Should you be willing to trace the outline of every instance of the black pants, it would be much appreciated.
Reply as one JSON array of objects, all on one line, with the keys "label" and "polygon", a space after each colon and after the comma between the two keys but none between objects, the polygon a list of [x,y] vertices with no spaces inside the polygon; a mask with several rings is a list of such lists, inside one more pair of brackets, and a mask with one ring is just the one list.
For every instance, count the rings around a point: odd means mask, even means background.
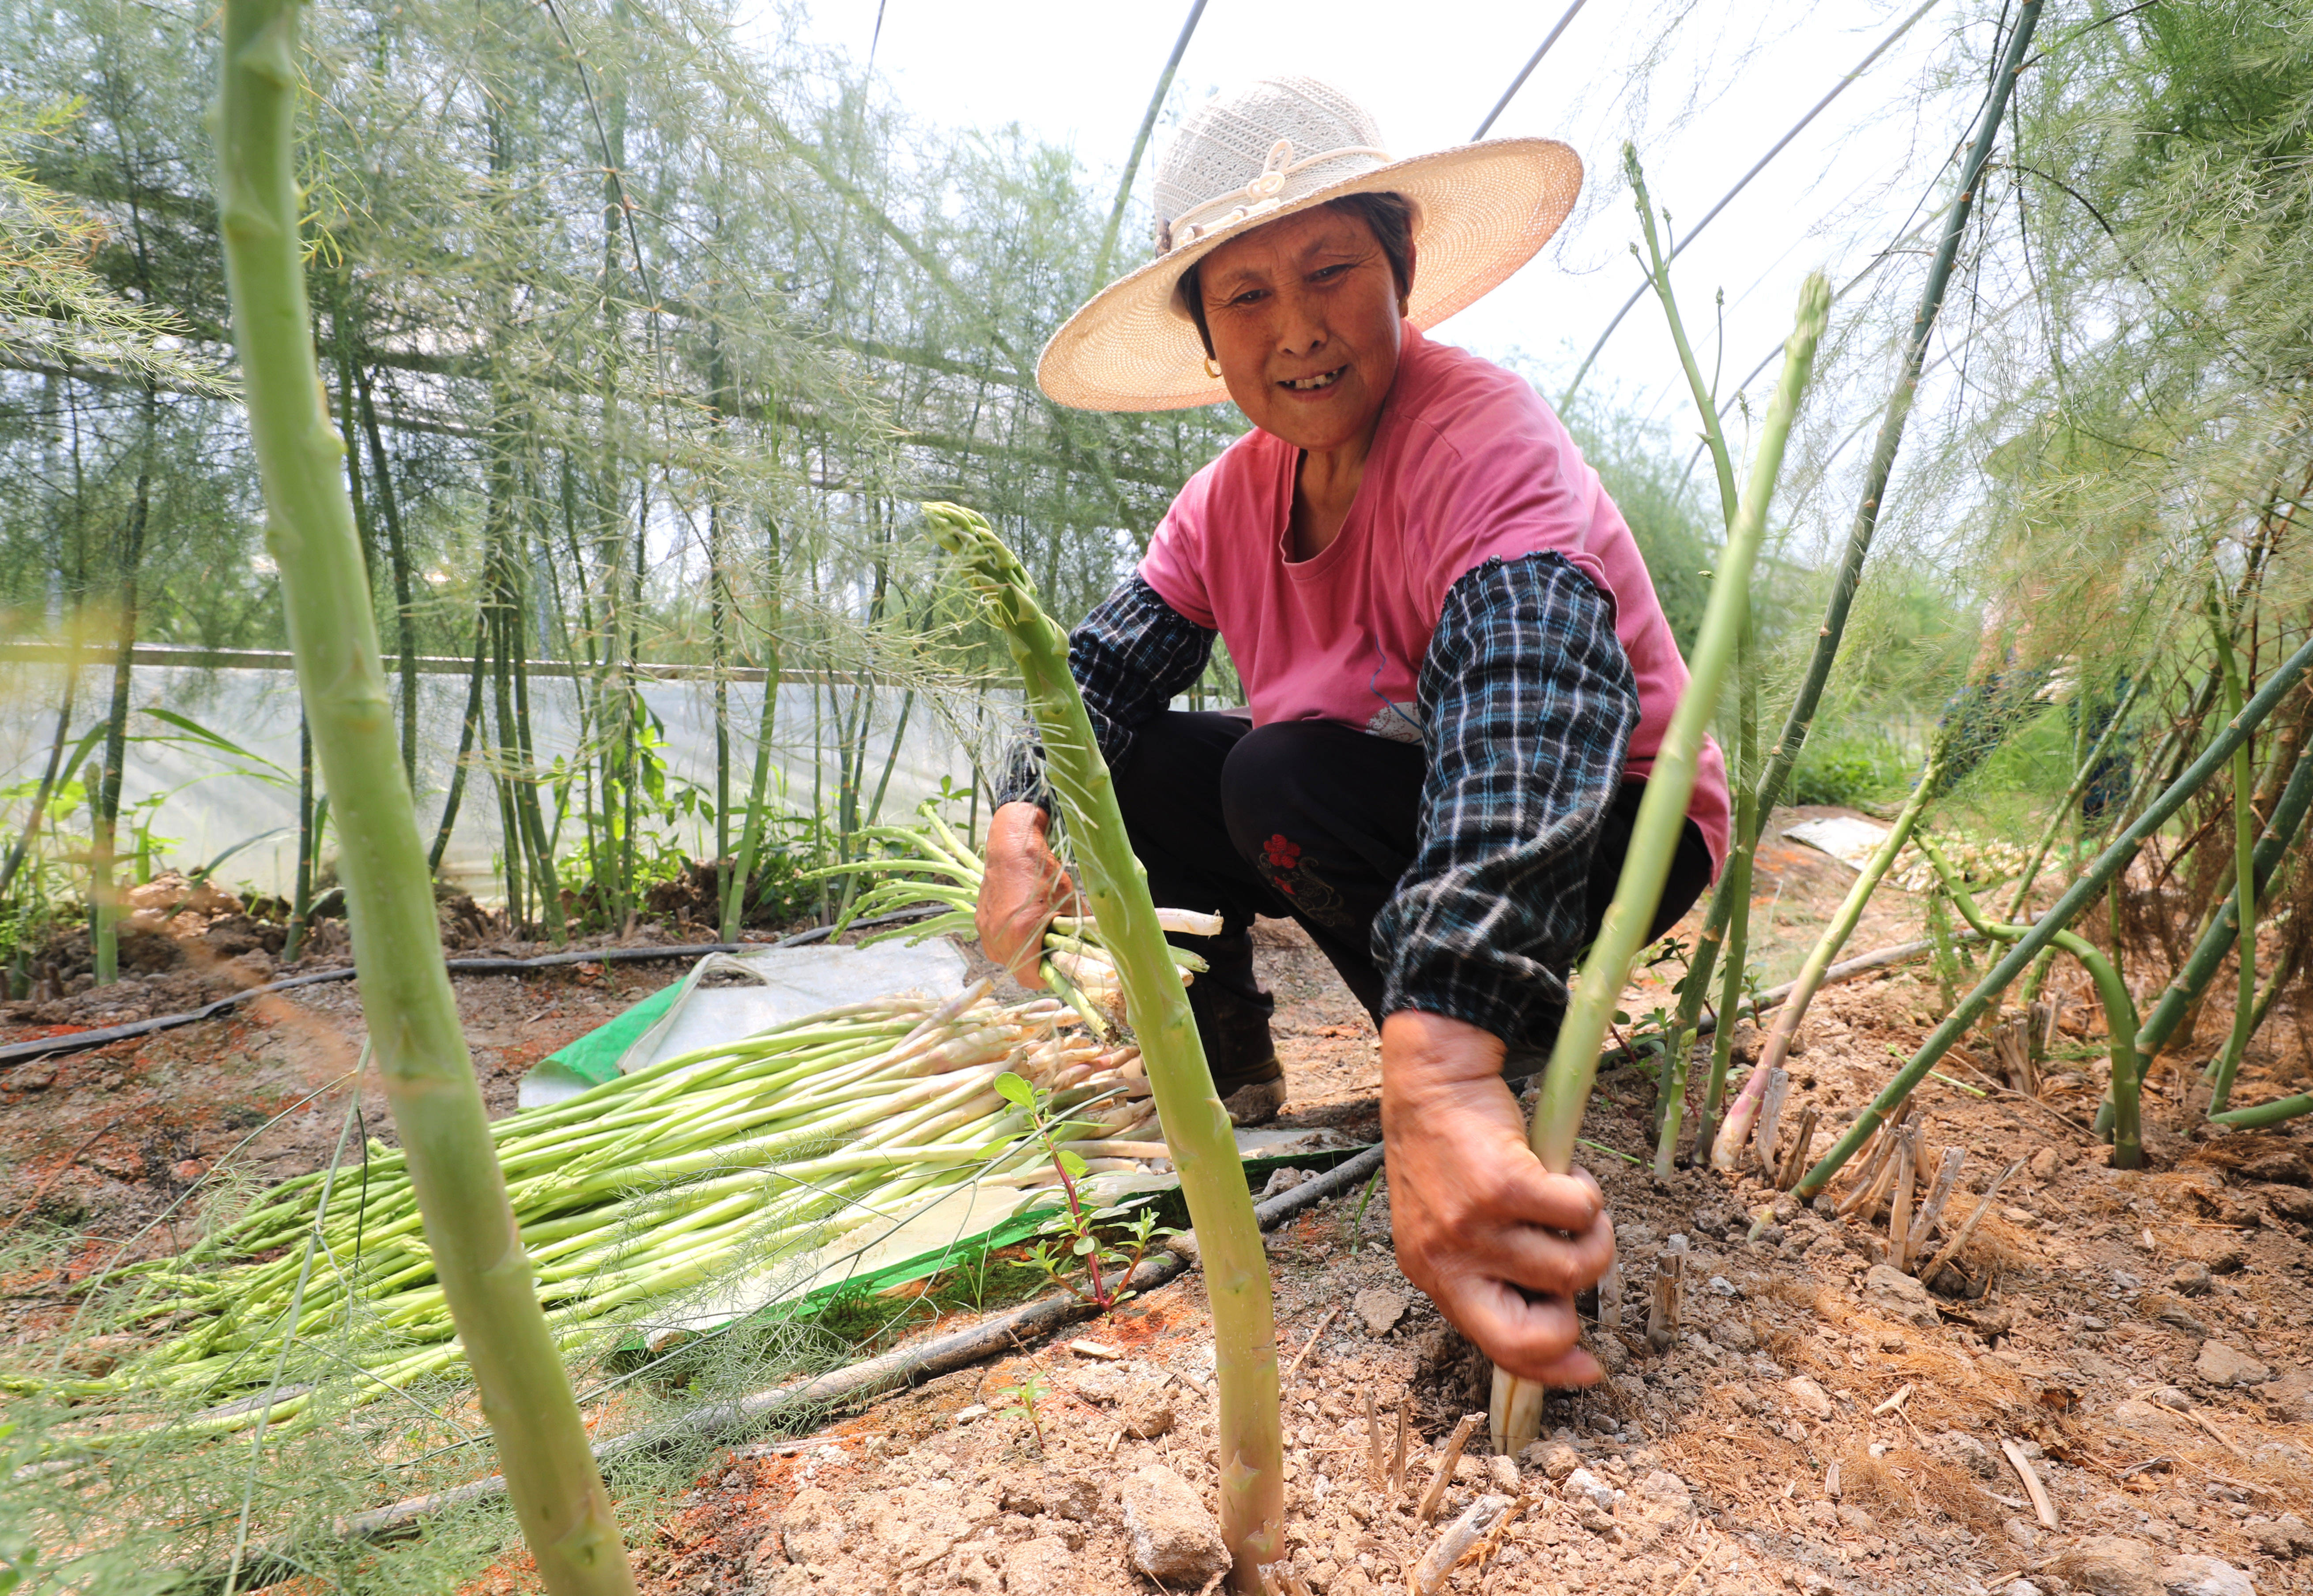
[{"label": "black pants", "polygon": [[[1370,927],[1415,855],[1426,764],[1423,750],[1325,722],[1280,723],[1255,729],[1244,714],[1166,712],[1141,728],[1115,779],[1132,846],[1145,866],[1156,905],[1222,914],[1226,928],[1218,938],[1174,938],[1202,954],[1212,967],[1192,985],[1191,995],[1218,1084],[1253,1076],[1268,1055],[1267,1018],[1274,1004],[1253,974],[1250,930],[1255,914],[1298,921],[1378,1024],[1385,978],[1369,951]],[[1595,935],[1615,886],[1645,783],[1625,781],[1596,837],[1587,886],[1587,939]],[[1649,936],[1661,936],[1694,901],[1710,881],[1710,857],[1699,828],[1688,820]]]}]

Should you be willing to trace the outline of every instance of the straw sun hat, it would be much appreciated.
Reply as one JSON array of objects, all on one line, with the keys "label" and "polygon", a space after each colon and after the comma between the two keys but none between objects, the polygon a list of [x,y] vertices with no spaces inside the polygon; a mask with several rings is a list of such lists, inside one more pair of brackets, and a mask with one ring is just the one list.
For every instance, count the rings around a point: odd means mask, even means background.
[{"label": "straw sun hat", "polygon": [[1582,180],[1581,161],[1562,143],[1539,138],[1497,139],[1394,161],[1385,150],[1375,118],[1338,89],[1308,77],[1280,75],[1217,96],[1186,118],[1158,162],[1155,179],[1157,259],[1104,287],[1053,335],[1038,362],[1038,384],[1056,403],[1103,411],[1157,411],[1212,404],[1228,397],[1219,378],[1209,375],[1204,348],[1178,289],[1185,270],[1219,245],[1268,223],[1355,193],[1396,192],[1414,206],[1413,236],[1420,254],[1407,317],[1418,329],[1436,326],[1508,278],[1549,240],[1570,209]]}]

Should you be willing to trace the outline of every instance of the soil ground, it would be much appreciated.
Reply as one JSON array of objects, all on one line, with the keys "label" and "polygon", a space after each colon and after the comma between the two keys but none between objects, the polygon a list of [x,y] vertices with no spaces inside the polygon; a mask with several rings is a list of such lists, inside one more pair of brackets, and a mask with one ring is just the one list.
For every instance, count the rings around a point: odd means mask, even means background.
[{"label": "soil ground", "polygon": [[[2313,1136],[2299,1125],[2191,1140],[2176,1098],[2194,1056],[2158,1067],[2147,1109],[2151,1171],[2113,1172],[2091,1136],[2102,1016],[2071,970],[2054,978],[2064,1030],[2040,1102],[1992,1085],[1982,1050],[1963,1048],[1918,1097],[1930,1155],[1965,1151],[1955,1221],[1995,1172],[2020,1160],[1939,1295],[1881,1264],[1886,1226],[1803,1206],[1757,1180],[1684,1169],[1664,1184],[1609,1152],[1593,1155],[1618,1223],[1625,1330],[1590,1330],[1610,1381],[1551,1399],[1543,1442],[1518,1459],[1488,1459],[1482,1424],[1426,1521],[1420,1512],[1457,1417],[1485,1407],[1484,1364],[1406,1283],[1389,1251],[1388,1192],[1324,1204],[1271,1238],[1281,1352],[1306,1355],[1286,1384],[1290,1572],[1318,1596],[1402,1589],[1444,1526],[1488,1491],[1515,1499],[1508,1523],[1438,1588],[1467,1592],[2096,1592],[2135,1596],[2313,1592]],[[1160,1521],[1151,1469],[1214,1495],[1211,1325],[1194,1271],[1084,1331],[1122,1355],[1087,1359],[1057,1344],[940,1379],[794,1444],[740,1449],[702,1474],[638,1553],[645,1588],[655,1596],[1098,1592],[1164,1590],[1135,1568],[1129,1524]],[[34,1219],[78,1233],[77,1262],[4,1281],[13,1338],[36,1340],[66,1302],[73,1275],[136,1233],[136,1252],[169,1251],[220,1160],[274,1179],[327,1160],[355,1056],[358,994],[351,983],[280,995],[223,1020],[0,1075],[0,1225]],[[1376,1136],[1378,1046],[1366,1016],[1294,926],[1264,923],[1259,934],[1297,1121]],[[1802,1030],[1791,1111],[1817,1109],[1819,1153],[1917,1044],[1940,1007],[1933,974],[1919,964],[1825,992]],[[654,963],[458,980],[460,1003],[494,1113],[529,1065],[674,976]],[[1781,813],[1761,857],[1753,956],[1763,985],[1784,979],[1852,878],[1842,865],[1781,840]],[[1585,1135],[1608,1149],[1643,1150],[1650,1079],[1627,1062],[1605,1070]],[[2302,1090],[2301,992],[2250,1053],[2241,1101]],[[1647,1284],[1668,1252],[1684,1253],[1680,1323],[1663,1351],[1646,1340]],[[1859,951],[1918,934],[1917,901],[1886,890],[1850,946]],[[467,1588],[507,1592],[537,1588],[517,1548]],[[1408,1417],[1403,1487],[1373,1476],[1376,1434],[1386,1476],[1401,1408]],[[1626,995],[1631,1014],[1669,1003],[1667,964]],[[63,1017],[19,1012],[0,1042],[44,1032]],[[1014,1393],[1033,1374],[1042,1445]]]}]

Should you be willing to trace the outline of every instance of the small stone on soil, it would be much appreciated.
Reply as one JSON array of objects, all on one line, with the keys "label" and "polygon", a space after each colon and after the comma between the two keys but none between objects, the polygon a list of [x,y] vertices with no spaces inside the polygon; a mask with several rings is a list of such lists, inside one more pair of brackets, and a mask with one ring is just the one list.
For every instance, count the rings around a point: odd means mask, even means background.
[{"label": "small stone on soil", "polygon": [[2139,1310],[2147,1318],[2181,1330],[2190,1335],[2206,1335],[2208,1326],[2181,1298],[2167,1293],[2152,1293],[2145,1295],[2139,1302]]},{"label": "small stone on soil", "polygon": [[2115,1536],[2088,1537],[2057,1557],[2048,1570],[2091,1596],[2165,1596],[2165,1584],[2150,1548],[2139,1541]]},{"label": "small stone on soil", "polygon": [[2194,1364],[2194,1372],[2203,1381],[2221,1387],[2259,1384],[2270,1378],[2271,1371],[2263,1364],[2238,1349],[2212,1339],[2204,1344]]},{"label": "small stone on soil", "polygon": [[1532,1443],[1520,1456],[1520,1460],[1528,1468],[1539,1468],[1546,1478],[1554,1484],[1562,1482],[1581,1466],[1580,1456],[1571,1446],[1561,1441],[1552,1440]]},{"label": "small stone on soil", "polygon": [[1206,1580],[1230,1568],[1231,1557],[1218,1524],[1205,1504],[1204,1496],[1169,1468],[1154,1464],[1142,1467],[1122,1487],[1123,1515],[1135,1565],[1149,1577],[1166,1586],[1200,1588]]},{"label": "small stone on soil", "polygon": [[1886,1264],[1874,1264],[1866,1275],[1862,1294],[1867,1305],[1922,1328],[1932,1326],[1939,1322],[1936,1303],[1925,1285]]},{"label": "small stone on soil", "polygon": [[1828,1420],[1835,1411],[1834,1400],[1818,1382],[1807,1376],[1797,1376],[1787,1381],[1785,1388],[1803,1411],[1818,1421]]},{"label": "small stone on soil", "polygon": [[1638,1485],[1638,1495],[1643,1499],[1659,1508],[1681,1514],[1690,1513],[1693,1509],[1693,1495],[1684,1481],[1666,1470],[1657,1469],[1648,1474]]},{"label": "small stone on soil", "polygon": [[1143,1386],[1130,1392],[1123,1401],[1120,1415],[1126,1433],[1138,1439],[1149,1440],[1168,1433],[1175,1423],[1175,1411],[1172,1403],[1161,1390]]},{"label": "small stone on soil", "polygon": [[1073,1596],[1081,1587],[1075,1566],[1075,1557],[1070,1548],[1058,1537],[1040,1536],[1016,1544],[1004,1557],[1004,1589],[1008,1596]]},{"label": "small stone on soil", "polygon": [[1578,1505],[1587,1503],[1602,1512],[1611,1511],[1615,1495],[1614,1487],[1587,1467],[1577,1467],[1569,1473],[1561,1484],[1561,1494],[1566,1500]]},{"label": "small stone on soil", "polygon": [[2256,1596],[2255,1585],[2244,1571],[2217,1557],[2189,1554],[2171,1561],[2160,1570],[2168,1596]]},{"label": "small stone on soil", "polygon": [[1130,1382],[1124,1372],[1109,1365],[1095,1364],[1073,1370],[1069,1381],[1069,1387],[1081,1399],[1102,1406],[1111,1406],[1122,1400],[1128,1393]]},{"label": "small stone on soil", "polygon": [[1368,1287],[1356,1293],[1351,1304],[1371,1336],[1379,1337],[1386,1334],[1407,1311],[1408,1300],[1401,1293],[1380,1287]]},{"label": "small stone on soil", "polygon": [[2294,1558],[2313,1551],[2313,1528],[2296,1513],[2285,1513],[2273,1520],[2253,1518],[2243,1526],[2255,1539],[2260,1551],[2268,1556],[2284,1558]]}]

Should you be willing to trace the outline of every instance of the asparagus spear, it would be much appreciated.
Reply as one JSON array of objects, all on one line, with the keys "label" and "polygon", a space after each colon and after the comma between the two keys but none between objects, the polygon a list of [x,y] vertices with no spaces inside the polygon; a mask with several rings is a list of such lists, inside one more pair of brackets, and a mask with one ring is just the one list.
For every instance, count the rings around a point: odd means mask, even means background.
[{"label": "asparagus spear", "polygon": [[635,1591],[609,1501],[519,1241],[439,944],[433,893],[394,731],[365,568],[317,361],[303,279],[294,131],[301,84],[297,9],[291,0],[227,0],[215,127],[221,224],[234,334],[268,514],[266,541],[277,565],[301,690],[329,789],[337,797],[341,856],[366,1020],[449,1303],[477,1377],[518,1520],[548,1591],[559,1596]]},{"label": "asparagus spear", "polygon": [[[1615,891],[1576,987],[1553,1048],[1530,1132],[1531,1145],[1546,1169],[1561,1173],[1571,1168],[1575,1144],[1612,1014],[1652,920],[1684,822],[1704,732],[1749,614],[1749,576],[1763,537],[1766,513],[1787,442],[1828,316],[1830,292],[1820,273],[1809,275],[1800,293],[1797,322],[1736,519],[1724,547],[1691,668],[1691,680],[1656,757]],[[1496,1368],[1491,1415],[1496,1452],[1511,1455],[1538,1436],[1544,1388]]]},{"label": "asparagus spear", "polygon": [[1031,577],[981,516],[960,506],[935,503],[923,507],[933,536],[962,561],[1007,639],[1042,740],[1050,785],[1065,811],[1086,893],[1112,954],[1199,1241],[1214,1320],[1223,1535],[1233,1555],[1235,1588],[1253,1593],[1264,1586],[1261,1567],[1284,1554],[1282,1448],[1271,1291],[1266,1257],[1230,1127],[1214,1089],[1188,1004],[1077,688],[1067,666],[1067,635],[1037,606]]}]

